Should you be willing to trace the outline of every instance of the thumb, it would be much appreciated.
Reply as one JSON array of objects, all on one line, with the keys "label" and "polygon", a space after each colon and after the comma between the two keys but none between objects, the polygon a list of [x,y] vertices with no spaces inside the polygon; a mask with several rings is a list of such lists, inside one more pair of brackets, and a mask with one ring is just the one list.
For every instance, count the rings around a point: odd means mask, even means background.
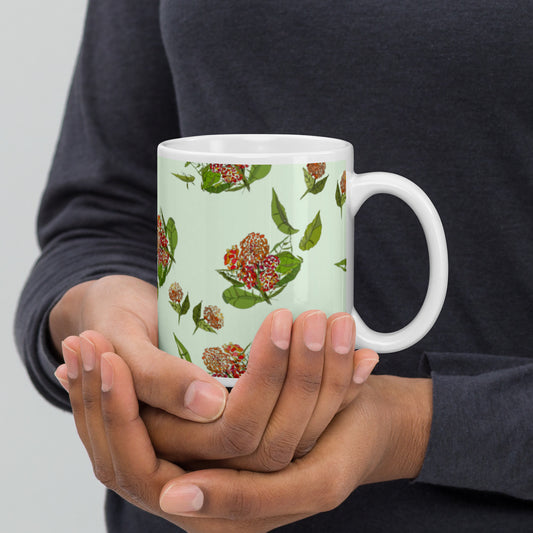
[{"label": "thumb", "polygon": [[111,343],[100,333],[88,330],[81,335],[92,342],[99,353],[114,351],[127,363],[132,374],[136,393],[139,400],[154,407],[159,408],[181,418],[197,422],[210,422],[220,417],[225,408],[228,393],[224,386],[197,366],[161,350],[154,346],[148,337],[137,335],[116,339]]}]

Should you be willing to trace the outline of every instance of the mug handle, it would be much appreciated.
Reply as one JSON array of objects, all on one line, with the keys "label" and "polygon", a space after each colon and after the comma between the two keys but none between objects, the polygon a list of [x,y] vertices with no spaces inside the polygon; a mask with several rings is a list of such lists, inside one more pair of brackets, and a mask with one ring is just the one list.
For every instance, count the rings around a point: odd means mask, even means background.
[{"label": "mug handle", "polygon": [[[424,302],[418,313],[410,323],[398,331],[387,333],[378,332],[366,326],[352,304],[352,314],[356,322],[356,348],[366,347],[381,353],[395,352],[410,347],[424,337],[434,324],[442,308],[446,294],[448,278],[448,262],[446,240],[441,220],[434,206],[422,189],[411,181],[401,176],[386,172],[372,172],[358,175],[347,172],[347,203],[349,215],[348,222],[349,226],[347,248],[347,274],[353,281],[353,219],[364,202],[373,195],[383,193],[392,195],[401,199],[414,211],[420,222],[424,232],[429,254],[429,282]],[[353,289],[347,299],[353,301]]]}]

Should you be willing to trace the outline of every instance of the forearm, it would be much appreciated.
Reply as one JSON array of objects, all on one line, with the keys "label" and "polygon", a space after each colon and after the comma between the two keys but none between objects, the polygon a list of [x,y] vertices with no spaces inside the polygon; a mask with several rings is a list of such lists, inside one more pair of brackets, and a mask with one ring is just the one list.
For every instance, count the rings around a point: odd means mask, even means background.
[{"label": "forearm", "polygon": [[367,395],[369,399],[368,407],[362,407],[370,410],[371,415],[380,418],[379,428],[384,434],[379,436],[378,440],[385,444],[381,450],[376,450],[381,456],[375,467],[364,479],[362,484],[374,483],[399,479],[414,479],[421,470],[429,440],[432,417],[432,379],[403,378],[395,376],[382,375],[369,377],[367,384],[368,388]]}]

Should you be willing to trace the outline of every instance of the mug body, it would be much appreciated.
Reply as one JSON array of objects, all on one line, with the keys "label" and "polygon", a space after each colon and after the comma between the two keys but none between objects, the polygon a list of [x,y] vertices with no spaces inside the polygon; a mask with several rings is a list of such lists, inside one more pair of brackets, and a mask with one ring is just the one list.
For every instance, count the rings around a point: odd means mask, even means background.
[{"label": "mug body", "polygon": [[159,348],[200,366],[227,386],[232,386],[245,371],[252,341],[261,323],[270,312],[278,308],[287,308],[296,316],[305,310],[319,309],[328,314],[352,310],[351,276],[346,274],[351,265],[352,245],[347,233],[346,174],[353,170],[353,148],[348,142],[335,139],[295,135],[213,135],[168,140],[158,146],[158,207],[157,222],[158,244],[158,302]]}]

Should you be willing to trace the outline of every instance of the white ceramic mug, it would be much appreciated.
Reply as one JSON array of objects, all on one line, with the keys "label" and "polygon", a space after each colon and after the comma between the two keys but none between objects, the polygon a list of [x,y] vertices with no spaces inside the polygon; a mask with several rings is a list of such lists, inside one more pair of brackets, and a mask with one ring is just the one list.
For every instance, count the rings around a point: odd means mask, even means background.
[{"label": "white ceramic mug", "polygon": [[[368,347],[382,353],[395,352],[413,345],[429,331],[439,314],[445,298],[448,274],[447,248],[443,228],[436,209],[422,190],[406,178],[386,172],[355,174],[353,170],[353,147],[345,140],[298,135],[210,135],[169,140],[158,146],[158,281],[159,343],[161,348],[201,366],[230,387],[245,370],[248,347],[265,316],[274,308],[287,307],[295,316],[308,309],[320,309],[329,314],[343,310],[353,314],[357,325],[356,347]],[[404,328],[392,333],[377,332],[367,326],[357,312],[353,301],[354,255],[353,217],[368,198],[381,192],[401,198],[411,207],[421,223],[428,245],[430,274],[426,297],[416,317]]]}]

